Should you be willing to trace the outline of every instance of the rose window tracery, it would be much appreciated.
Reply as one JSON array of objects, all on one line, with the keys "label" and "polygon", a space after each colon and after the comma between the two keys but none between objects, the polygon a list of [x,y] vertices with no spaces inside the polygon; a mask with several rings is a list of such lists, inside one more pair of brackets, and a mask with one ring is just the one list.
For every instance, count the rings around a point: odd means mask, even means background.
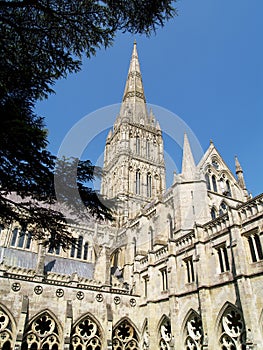
[{"label": "rose window tracery", "polygon": [[189,317],[186,324],[186,332],[185,349],[188,350],[201,350],[203,341],[203,331],[201,318],[196,312],[192,312]]},{"label": "rose window tracery", "polygon": [[221,328],[222,332],[220,338],[220,345],[222,350],[234,350],[241,349],[241,350],[245,349],[245,329],[242,315],[240,311],[236,308],[230,306],[226,310],[223,315],[221,321]]},{"label": "rose window tracery", "polygon": [[135,330],[129,322],[125,320],[121,323],[115,329],[113,333],[113,350],[139,350],[138,337]]},{"label": "rose window tracery", "polygon": [[75,327],[73,329],[71,340],[70,350],[101,350],[102,348],[102,337],[101,332],[98,326],[94,320],[89,316],[86,316],[86,317],[79,321]]},{"label": "rose window tracery", "polygon": [[6,313],[1,307],[0,310],[0,349],[11,350],[12,336],[12,327],[11,322],[9,317]]},{"label": "rose window tracery", "polygon": [[22,350],[32,350],[40,348],[44,350],[58,350],[60,343],[57,325],[53,318],[46,312],[37,317],[28,327],[22,344]]},{"label": "rose window tracery", "polygon": [[170,321],[169,319],[165,319],[162,323],[160,327],[160,335],[159,348],[162,350],[170,350],[171,334],[171,326]]}]

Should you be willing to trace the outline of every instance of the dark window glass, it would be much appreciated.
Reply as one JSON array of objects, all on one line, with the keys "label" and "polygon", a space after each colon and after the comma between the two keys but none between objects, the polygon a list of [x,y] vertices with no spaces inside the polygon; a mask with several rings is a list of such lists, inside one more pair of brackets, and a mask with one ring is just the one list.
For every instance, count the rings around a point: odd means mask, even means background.
[{"label": "dark window glass", "polygon": [[16,246],[16,242],[18,233],[18,229],[16,228],[15,228],[12,233],[11,246]]}]

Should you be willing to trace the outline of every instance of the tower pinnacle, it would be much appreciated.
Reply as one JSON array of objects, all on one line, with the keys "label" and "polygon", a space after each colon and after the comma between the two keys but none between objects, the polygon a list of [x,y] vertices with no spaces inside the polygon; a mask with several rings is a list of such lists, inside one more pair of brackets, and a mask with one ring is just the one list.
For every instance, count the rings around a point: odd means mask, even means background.
[{"label": "tower pinnacle", "polygon": [[247,191],[245,182],[242,168],[236,155],[235,158],[235,163],[236,173],[238,181],[238,182],[240,186],[243,190],[245,195],[248,197],[248,191]]},{"label": "tower pinnacle", "polygon": [[196,171],[195,161],[194,160],[190,145],[186,132],[184,135],[183,158],[182,163],[182,175],[186,178],[193,178]]}]

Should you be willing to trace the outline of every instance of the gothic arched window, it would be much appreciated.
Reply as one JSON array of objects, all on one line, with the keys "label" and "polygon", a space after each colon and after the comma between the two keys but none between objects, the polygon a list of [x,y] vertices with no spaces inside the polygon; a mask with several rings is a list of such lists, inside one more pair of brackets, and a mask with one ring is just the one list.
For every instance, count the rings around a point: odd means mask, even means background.
[{"label": "gothic arched window", "polygon": [[202,349],[203,339],[203,330],[201,318],[199,314],[196,313],[198,312],[192,311],[189,316],[186,323],[184,332],[185,334],[185,350],[200,350]]},{"label": "gothic arched window", "polygon": [[205,174],[205,178],[206,182],[207,190],[211,190],[210,179],[209,175],[207,174]]},{"label": "gothic arched window", "polygon": [[12,337],[13,339],[13,334],[12,324],[10,318],[6,312],[0,307],[0,349],[7,350],[11,350],[11,345],[13,342]]},{"label": "gothic arched window", "polygon": [[146,157],[149,158],[150,158],[150,142],[147,138],[146,143]]},{"label": "gothic arched window", "polygon": [[215,175],[212,175],[212,179],[213,191],[216,192],[217,192],[217,184]]},{"label": "gothic arched window", "polygon": [[102,334],[100,328],[95,320],[90,316],[85,316],[75,325],[71,334],[70,345],[70,350],[102,350]]},{"label": "gothic arched window", "polygon": [[220,349],[225,350],[239,350],[237,349],[246,350],[245,341],[245,330],[243,318],[240,310],[233,306],[229,305],[226,309],[222,316],[220,324],[221,331],[220,340],[219,338]]},{"label": "gothic arched window", "polygon": [[136,179],[135,190],[136,194],[138,194],[139,195],[141,191],[140,186],[141,188],[141,175],[139,170],[137,170],[136,173]]},{"label": "gothic arched window", "polygon": [[40,315],[28,326],[27,325],[26,333],[24,337],[21,349],[24,350],[34,349],[57,350],[61,348],[60,344],[58,328],[57,324],[53,318],[48,312],[45,312]]},{"label": "gothic arched window", "polygon": [[231,188],[229,180],[226,180],[226,186],[227,192],[227,196],[232,197]]},{"label": "gothic arched window", "polygon": [[170,321],[166,316],[161,323],[159,330],[159,349],[162,350],[170,350],[170,343],[172,338],[171,333],[171,325]]},{"label": "gothic arched window", "polygon": [[219,211],[219,215],[222,215],[226,213],[228,208],[227,204],[223,201],[220,206]]},{"label": "gothic arched window", "polygon": [[151,197],[152,195],[152,177],[150,173],[148,173],[147,176],[147,197]]},{"label": "gothic arched window", "polygon": [[123,349],[132,350],[138,350],[140,349],[138,336],[133,326],[126,320],[124,320],[114,329],[113,334],[112,345],[113,345],[112,349],[115,350]]},{"label": "gothic arched window", "polygon": [[212,220],[216,219],[216,212],[215,208],[212,208],[211,211],[211,216]]}]

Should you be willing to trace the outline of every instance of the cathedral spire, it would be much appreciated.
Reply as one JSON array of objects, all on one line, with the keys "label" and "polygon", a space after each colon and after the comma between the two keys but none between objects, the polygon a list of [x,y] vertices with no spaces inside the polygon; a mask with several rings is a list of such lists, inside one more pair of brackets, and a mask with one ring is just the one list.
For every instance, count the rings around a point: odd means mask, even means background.
[{"label": "cathedral spire", "polygon": [[133,49],[125,87],[119,116],[116,121],[116,125],[124,121],[128,122],[127,121],[140,124],[146,124],[150,123],[147,111],[146,102],[142,80],[142,78],[138,56],[137,47],[136,41],[134,41]]},{"label": "cathedral spire", "polygon": [[136,102],[136,98],[142,100],[146,103],[142,81],[141,70],[140,72],[140,67],[137,50],[137,45],[135,40],[134,43],[128,74],[125,88],[123,98],[123,102],[128,101]]},{"label": "cathedral spire", "polygon": [[196,171],[196,167],[195,163],[191,149],[189,141],[186,132],[184,135],[183,158],[182,161],[182,174],[186,179],[193,178],[193,175],[194,177]]}]

